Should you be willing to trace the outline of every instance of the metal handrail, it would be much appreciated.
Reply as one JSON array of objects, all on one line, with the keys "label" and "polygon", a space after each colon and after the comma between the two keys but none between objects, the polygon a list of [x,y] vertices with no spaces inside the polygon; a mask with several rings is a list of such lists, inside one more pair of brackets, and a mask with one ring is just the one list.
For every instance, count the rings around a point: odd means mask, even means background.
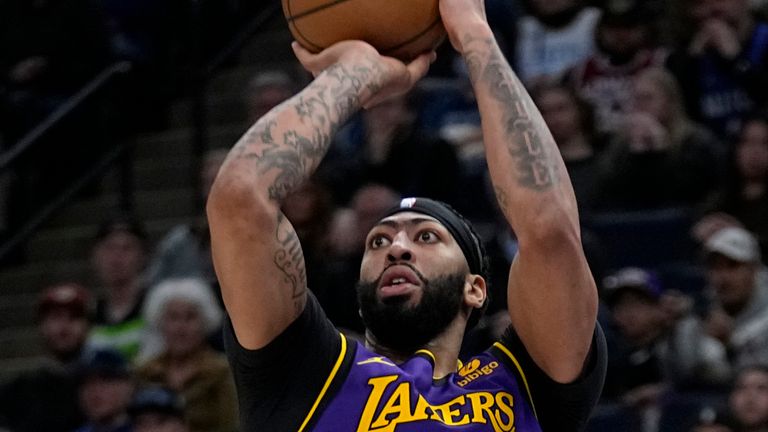
[{"label": "metal handrail", "polygon": [[36,212],[22,227],[15,231],[10,238],[0,245],[0,263],[8,256],[20,246],[40,228],[55,212],[75,198],[79,192],[97,178],[107,172],[124,154],[130,145],[128,141],[122,140],[118,145],[106,154],[101,157],[91,168],[88,172],[81,176],[42,209]]},{"label": "metal handrail", "polygon": [[263,11],[248,22],[244,28],[235,35],[231,42],[214,57],[207,64],[202,70],[201,76],[206,79],[215,73],[229,58],[240,50],[250,39],[256,31],[281,10],[281,2],[275,2],[264,8]]},{"label": "metal handrail", "polygon": [[[31,218],[7,240],[0,245],[0,262],[20,246],[30,237],[59,209],[68,203],[87,185],[106,172],[130,150],[130,143],[123,139],[117,146],[104,155],[87,171]],[[112,64],[103,70],[86,85],[61,105],[36,127],[22,138],[11,148],[0,155],[0,173],[7,169],[35,144],[47,132],[98,90],[111,81],[114,76],[129,72],[132,67],[130,62],[123,61]],[[199,101],[196,105],[195,122],[197,126],[196,151],[199,157],[207,145],[206,129],[207,120],[202,96],[205,92],[207,81],[227,60],[244,46],[258,29],[266,23],[280,8],[280,3],[276,2],[265,9],[255,17],[234,37],[232,41],[204,66],[198,69],[195,96]]]},{"label": "metal handrail", "polygon": [[207,83],[211,76],[249,41],[256,31],[281,11],[281,2],[273,2],[247,23],[245,27],[237,33],[230,43],[224,48],[204,66],[200,70],[196,77],[195,87],[193,96],[194,100],[194,123],[196,127],[196,149],[200,155],[207,148],[207,114],[205,110],[205,96]]},{"label": "metal handrail", "polygon": [[[208,82],[213,74],[247,43],[256,31],[276,15],[281,9],[281,2],[275,1],[250,20],[242,30],[238,32],[229,44],[225,47],[204,66],[199,69],[199,73],[195,77],[191,96],[192,104],[192,119],[194,127],[193,145],[194,157],[192,173],[195,177],[201,166],[202,156],[208,148],[208,113],[206,107],[206,96]],[[198,183],[196,178],[192,178],[193,184]],[[196,193],[195,197],[200,197],[201,193]]]},{"label": "metal handrail", "polygon": [[109,82],[114,76],[124,74],[130,71],[132,66],[130,62],[126,61],[121,61],[108,66],[99,73],[89,82],[69,98],[50,114],[38,125],[24,136],[12,147],[0,155],[0,173],[9,168],[21,156],[35,145],[42,136],[78,107],[87,99]]}]

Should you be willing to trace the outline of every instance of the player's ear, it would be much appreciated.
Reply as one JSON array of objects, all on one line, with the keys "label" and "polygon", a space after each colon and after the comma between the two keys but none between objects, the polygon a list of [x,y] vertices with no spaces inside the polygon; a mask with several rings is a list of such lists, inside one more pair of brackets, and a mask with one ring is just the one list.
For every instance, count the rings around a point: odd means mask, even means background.
[{"label": "player's ear", "polygon": [[468,274],[465,280],[464,295],[465,303],[473,308],[481,308],[484,303],[487,296],[487,285],[485,280],[482,276],[475,274]]}]

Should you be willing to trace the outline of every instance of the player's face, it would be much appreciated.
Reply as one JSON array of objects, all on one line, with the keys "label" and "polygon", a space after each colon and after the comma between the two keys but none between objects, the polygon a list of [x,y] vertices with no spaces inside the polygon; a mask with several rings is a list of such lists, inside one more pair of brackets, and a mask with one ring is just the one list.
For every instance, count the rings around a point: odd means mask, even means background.
[{"label": "player's face", "polygon": [[421,347],[444,331],[453,320],[464,303],[464,293],[469,272],[468,266],[461,250],[445,227],[429,216],[409,212],[394,215],[379,222],[370,232],[366,241],[366,250],[363,258],[358,293],[362,315],[366,326],[379,343],[402,352],[411,352]]}]

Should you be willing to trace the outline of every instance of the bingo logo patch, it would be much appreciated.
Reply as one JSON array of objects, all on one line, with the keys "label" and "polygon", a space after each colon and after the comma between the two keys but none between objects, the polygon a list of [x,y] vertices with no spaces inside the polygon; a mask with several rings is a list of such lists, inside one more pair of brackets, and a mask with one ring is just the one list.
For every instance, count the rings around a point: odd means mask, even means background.
[{"label": "bingo logo patch", "polygon": [[459,372],[459,374],[463,379],[457,381],[457,385],[463,387],[482,376],[491,374],[499,366],[498,362],[494,361],[482,366],[479,359],[473,359],[463,367]]}]

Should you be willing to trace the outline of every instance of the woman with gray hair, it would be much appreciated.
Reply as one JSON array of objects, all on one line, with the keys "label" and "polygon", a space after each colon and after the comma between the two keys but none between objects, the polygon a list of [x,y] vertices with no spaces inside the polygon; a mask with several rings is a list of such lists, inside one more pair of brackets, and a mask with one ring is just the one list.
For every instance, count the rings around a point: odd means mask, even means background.
[{"label": "woman with gray hair", "polygon": [[207,342],[207,336],[221,327],[222,312],[209,286],[200,279],[167,279],[152,289],[146,300],[144,311],[146,322],[160,335],[162,342],[161,352],[142,365],[136,373],[143,383],[163,385],[181,394],[185,401],[185,416],[192,432],[222,432],[235,430],[237,415],[236,395],[230,371],[225,358],[210,347]]}]

